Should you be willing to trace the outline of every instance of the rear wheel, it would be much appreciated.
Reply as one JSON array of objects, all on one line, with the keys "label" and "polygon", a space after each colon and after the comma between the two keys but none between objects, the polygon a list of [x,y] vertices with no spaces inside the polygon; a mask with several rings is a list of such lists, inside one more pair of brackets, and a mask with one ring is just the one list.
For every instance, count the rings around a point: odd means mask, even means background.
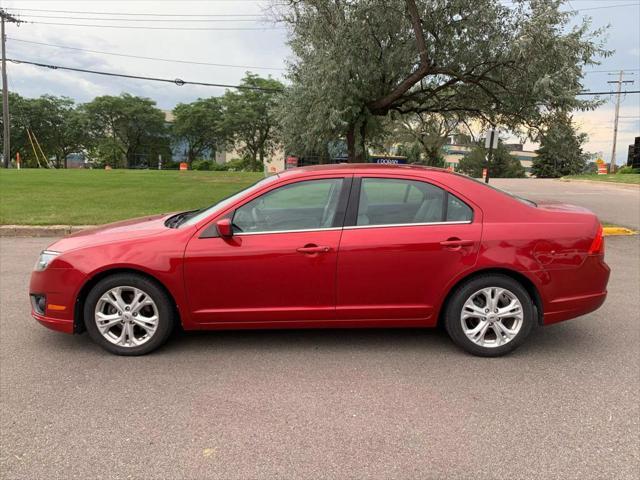
[{"label": "rear wheel", "polygon": [[151,280],[141,275],[122,273],[107,277],[96,284],[87,297],[84,307],[84,320],[86,328],[92,340],[111,353],[122,355],[141,355],[151,352],[167,341],[174,324],[174,310],[171,302],[164,290]]},{"label": "rear wheel", "polygon": [[445,326],[449,335],[456,344],[474,355],[491,357],[503,355],[513,350],[523,343],[535,324],[533,303],[528,293],[519,282],[505,275],[491,274],[476,277],[462,284],[453,295],[448,305],[445,315]]}]

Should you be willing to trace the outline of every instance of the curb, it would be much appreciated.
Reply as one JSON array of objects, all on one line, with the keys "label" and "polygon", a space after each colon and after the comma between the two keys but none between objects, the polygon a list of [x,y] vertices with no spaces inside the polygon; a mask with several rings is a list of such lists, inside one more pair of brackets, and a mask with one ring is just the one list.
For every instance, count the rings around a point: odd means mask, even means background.
[{"label": "curb", "polygon": [[96,226],[88,225],[79,226],[63,225],[39,226],[19,225],[0,225],[0,237],[56,237],[63,236],[90,228],[94,228]]},{"label": "curb", "polygon": [[621,227],[603,227],[603,236],[624,236],[635,235],[639,232],[627,228]]},{"label": "curb", "polygon": [[576,183],[598,185],[606,185],[613,186],[625,189],[640,190],[640,184],[626,183],[613,182],[605,181],[591,180],[569,179],[560,177],[562,178],[555,179],[556,181],[570,183]]}]

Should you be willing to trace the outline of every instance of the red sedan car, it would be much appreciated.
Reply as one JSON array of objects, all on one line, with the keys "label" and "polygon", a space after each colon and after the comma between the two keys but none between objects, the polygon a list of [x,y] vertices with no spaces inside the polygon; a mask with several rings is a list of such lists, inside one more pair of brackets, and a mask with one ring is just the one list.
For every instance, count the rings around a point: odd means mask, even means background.
[{"label": "red sedan car", "polygon": [[609,270],[604,260],[602,229],[596,216],[583,208],[560,204],[537,204],[511,195],[464,176],[439,169],[411,166],[347,165],[296,168],[264,179],[247,189],[203,210],[125,221],[77,233],[54,243],[40,255],[29,284],[33,315],[42,325],[68,333],[88,332],[92,339],[110,352],[125,355],[141,355],[160,347],[179,323],[185,330],[332,327],[433,327],[442,324],[456,344],[472,354],[498,357],[522,344],[533,327],[570,319],[596,310],[605,301]]}]

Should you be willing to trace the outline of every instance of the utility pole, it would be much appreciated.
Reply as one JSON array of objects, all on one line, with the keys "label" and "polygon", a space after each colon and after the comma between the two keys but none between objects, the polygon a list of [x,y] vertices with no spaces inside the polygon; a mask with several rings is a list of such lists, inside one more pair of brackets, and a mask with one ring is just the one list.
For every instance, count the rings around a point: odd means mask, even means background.
[{"label": "utility pole", "polygon": [[17,19],[0,7],[1,27],[2,76],[2,84],[3,88],[2,93],[3,97],[2,101],[3,109],[3,163],[5,168],[9,168],[10,152],[10,129],[8,91],[6,63],[6,49],[5,22],[20,24],[20,20]]},{"label": "utility pole", "polygon": [[631,80],[624,80],[625,73],[624,70],[620,70],[619,77],[617,81],[609,81],[606,83],[613,84],[617,84],[616,102],[615,111],[614,124],[613,141],[611,158],[611,162],[610,173],[615,173],[616,167],[616,149],[619,115],[620,106],[621,90],[622,84],[635,83]]},{"label": "utility pole", "polygon": [[492,126],[490,132],[488,132],[485,141],[485,146],[488,150],[487,161],[487,166],[486,170],[485,183],[489,183],[490,173],[490,168],[493,155],[493,149],[497,148],[498,142],[498,133],[493,125]]}]

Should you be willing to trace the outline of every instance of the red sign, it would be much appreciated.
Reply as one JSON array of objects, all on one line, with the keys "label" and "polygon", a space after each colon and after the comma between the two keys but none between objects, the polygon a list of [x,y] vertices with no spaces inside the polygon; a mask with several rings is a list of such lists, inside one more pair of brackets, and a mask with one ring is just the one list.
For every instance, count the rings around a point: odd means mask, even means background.
[{"label": "red sign", "polygon": [[285,168],[296,168],[298,165],[298,157],[292,156],[288,156],[286,159],[286,164]]},{"label": "red sign", "polygon": [[188,164],[185,162],[181,162],[179,166],[180,171],[183,171],[188,170]]},{"label": "red sign", "polygon": [[483,168],[482,173],[482,179],[486,179],[487,175],[487,169],[485,168]]},{"label": "red sign", "polygon": [[598,164],[598,175],[605,175],[608,173],[607,169],[607,165],[603,163],[604,164]]}]

